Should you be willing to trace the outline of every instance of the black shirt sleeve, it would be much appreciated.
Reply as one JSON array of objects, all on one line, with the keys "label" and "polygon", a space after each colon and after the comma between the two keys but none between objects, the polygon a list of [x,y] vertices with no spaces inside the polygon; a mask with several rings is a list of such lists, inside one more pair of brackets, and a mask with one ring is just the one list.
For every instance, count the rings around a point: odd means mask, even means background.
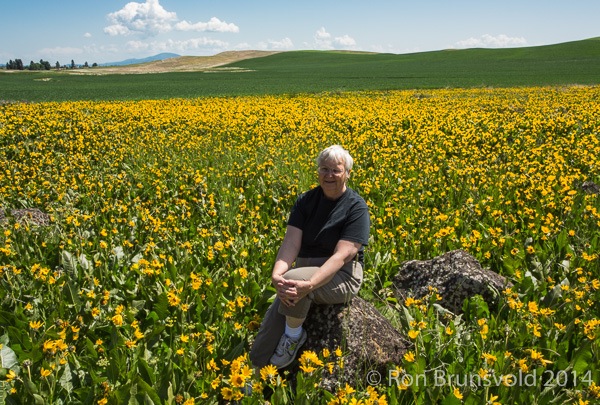
[{"label": "black shirt sleeve", "polygon": [[370,225],[370,221],[368,207],[365,202],[355,191],[350,189],[339,199],[335,201],[328,200],[324,195],[321,189],[317,187],[301,195],[296,201],[289,217],[288,224],[303,230],[301,247],[299,257],[324,257],[331,256],[339,240],[345,240],[358,243],[364,246],[368,244]]}]

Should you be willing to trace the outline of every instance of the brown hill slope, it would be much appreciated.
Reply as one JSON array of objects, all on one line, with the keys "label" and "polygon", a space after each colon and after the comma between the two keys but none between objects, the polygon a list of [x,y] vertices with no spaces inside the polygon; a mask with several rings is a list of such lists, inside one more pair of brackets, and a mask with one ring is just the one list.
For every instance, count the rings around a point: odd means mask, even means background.
[{"label": "brown hill slope", "polygon": [[134,65],[101,67],[96,67],[92,69],[81,69],[72,72],[79,74],[136,74],[155,73],[178,72],[207,71],[216,69],[220,66],[242,60],[252,58],[262,57],[278,53],[273,51],[229,51],[210,56],[184,56],[141,64]]}]

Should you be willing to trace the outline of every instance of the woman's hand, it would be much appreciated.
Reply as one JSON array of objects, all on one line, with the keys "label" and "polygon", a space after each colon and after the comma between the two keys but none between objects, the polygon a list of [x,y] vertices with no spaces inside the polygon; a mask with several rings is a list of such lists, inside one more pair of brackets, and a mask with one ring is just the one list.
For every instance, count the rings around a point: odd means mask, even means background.
[{"label": "woman's hand", "polygon": [[299,280],[288,280],[284,279],[276,283],[277,295],[283,304],[287,306],[293,306],[300,300],[306,296],[312,289],[311,283],[309,281]]}]

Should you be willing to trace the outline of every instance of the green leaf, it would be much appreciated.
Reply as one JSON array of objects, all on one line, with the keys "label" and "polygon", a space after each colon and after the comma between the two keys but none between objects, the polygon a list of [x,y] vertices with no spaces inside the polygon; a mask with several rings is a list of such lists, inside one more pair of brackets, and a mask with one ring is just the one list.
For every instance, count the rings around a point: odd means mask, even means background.
[{"label": "green leaf", "polygon": [[147,383],[139,376],[135,380],[138,387],[138,392],[145,394],[145,404],[162,404],[160,398],[154,388]]},{"label": "green leaf", "polygon": [[3,344],[0,350],[0,367],[2,368],[11,369],[16,372],[19,371],[19,365],[18,367],[19,362],[17,357],[14,351],[9,347]]},{"label": "green leaf", "polygon": [[26,375],[23,380],[26,392],[33,394],[37,394],[38,393],[38,389],[36,385],[32,382],[30,378]]},{"label": "green leaf", "polygon": [[93,342],[88,338],[86,336],[85,340],[85,344],[87,352],[93,360],[97,360],[98,358],[98,354]]},{"label": "green leaf", "polygon": [[139,358],[138,361],[138,368],[139,376],[147,383],[151,385],[154,385],[155,381],[155,376],[152,369],[150,368],[148,364],[143,358]]},{"label": "green leaf", "polygon": [[46,403],[44,399],[41,395],[37,394],[33,394],[34,399],[34,403],[37,405],[44,405]]},{"label": "green leaf", "polygon": [[488,318],[490,314],[488,306],[485,300],[480,295],[476,295],[466,300],[463,303],[463,311],[466,319],[475,320],[484,318]]},{"label": "green leaf", "polygon": [[26,329],[19,328],[11,326],[8,329],[8,334],[11,341],[14,346],[18,346],[20,348],[22,347],[24,351],[29,352],[32,348],[32,343],[29,335]]},{"label": "green leaf", "polygon": [[158,296],[157,302],[154,305],[153,309],[154,311],[158,316],[160,320],[164,320],[168,317],[169,313],[168,306],[169,305],[168,300],[166,293],[163,293]]},{"label": "green leaf", "polygon": [[556,285],[543,299],[541,303],[543,307],[552,307],[553,303],[558,303],[558,301],[562,296],[562,287],[569,284],[569,280],[566,278],[561,281],[561,283]]},{"label": "green leaf", "polygon": [[172,384],[169,383],[169,385],[167,391],[167,399],[166,403],[169,405],[171,405],[175,403],[175,396],[173,392],[173,389]]},{"label": "green leaf", "polygon": [[60,257],[60,262],[63,267],[67,273],[76,278],[78,278],[77,267],[77,260],[69,251],[63,250]]},{"label": "green leaf", "polygon": [[65,365],[63,373],[58,381],[60,385],[67,393],[71,393],[73,389],[73,384],[72,382],[73,378],[70,367],[68,361]]},{"label": "green leaf", "polygon": [[[28,323],[18,318],[18,314],[13,313],[15,312],[0,311],[0,324],[3,326],[7,325],[11,325],[21,329],[27,329]],[[0,343],[4,344],[8,344],[9,339],[9,335],[4,335],[7,339],[5,343],[1,342]]]},{"label": "green leaf", "polygon": [[572,363],[574,371],[579,375],[583,375],[587,371],[591,369],[590,364],[592,363],[593,359],[592,351],[590,342],[584,342],[578,349],[575,353],[573,357]]},{"label": "green leaf", "polygon": [[79,263],[84,270],[87,271],[88,271],[93,268],[92,265],[92,263],[88,260],[86,255],[83,252],[79,257]]},{"label": "green leaf", "polygon": [[70,306],[75,306],[78,310],[81,306],[81,300],[79,296],[77,287],[73,283],[72,281],[68,281],[64,283],[63,292],[63,297],[65,298],[66,304]]},{"label": "green leaf", "polygon": [[442,402],[442,405],[461,405],[461,400],[460,400],[455,396],[453,392],[452,392],[446,396]]},{"label": "green leaf", "polygon": [[145,308],[146,300],[133,300],[132,303],[132,307],[138,311],[140,311]]}]

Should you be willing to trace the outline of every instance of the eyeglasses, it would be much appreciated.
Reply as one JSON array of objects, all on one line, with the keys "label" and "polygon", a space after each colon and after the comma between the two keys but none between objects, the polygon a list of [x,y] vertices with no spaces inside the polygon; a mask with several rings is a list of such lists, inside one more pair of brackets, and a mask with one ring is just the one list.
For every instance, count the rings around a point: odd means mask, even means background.
[{"label": "eyeglasses", "polygon": [[318,170],[319,174],[326,175],[332,174],[336,176],[340,176],[346,171],[343,169],[337,168],[319,167]]}]

